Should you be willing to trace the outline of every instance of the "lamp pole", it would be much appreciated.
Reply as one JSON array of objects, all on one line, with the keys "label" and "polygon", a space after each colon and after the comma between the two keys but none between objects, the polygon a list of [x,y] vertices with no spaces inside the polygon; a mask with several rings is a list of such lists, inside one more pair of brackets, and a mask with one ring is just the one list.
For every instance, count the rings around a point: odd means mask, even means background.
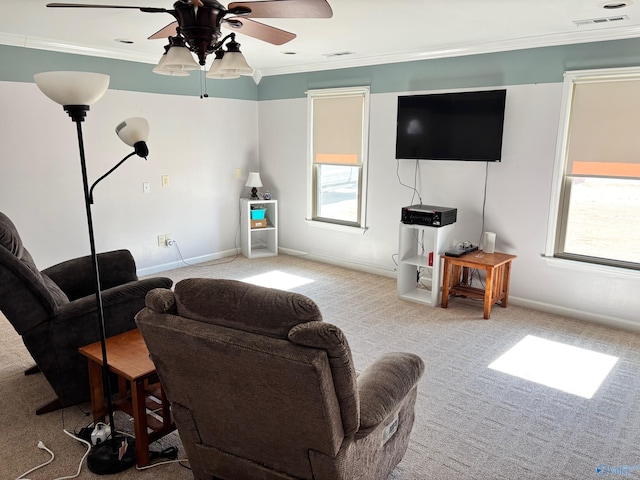
[{"label": "lamp pole", "polygon": [[[102,357],[102,369],[103,391],[106,399],[109,422],[111,430],[110,439],[103,444],[94,447],[88,457],[88,467],[92,472],[100,474],[109,474],[121,472],[131,467],[136,461],[134,448],[128,440],[116,435],[115,428],[111,386],[109,375],[106,341],[106,334],[98,259],[95,244],[95,240],[92,216],[90,191],[88,181],[83,137],[82,124],[90,107],[86,105],[64,105],[63,107],[76,125],[81,167],[88,231],[95,283],[95,292]],[[126,455],[127,450],[131,448],[130,455]]]},{"label": "lamp pole", "polygon": [[106,343],[106,335],[103,304],[101,292],[101,286],[98,260],[95,243],[90,196],[88,181],[82,127],[82,123],[90,106],[64,106],[64,108],[76,124],[82,175],[83,187],[88,229],[91,255],[95,280],[95,296],[96,300],[102,356],[103,361],[102,366],[103,387],[105,394],[107,403],[109,422],[112,430],[111,441],[113,454],[117,452],[118,448],[116,441],[112,399],[111,384],[109,377]]}]

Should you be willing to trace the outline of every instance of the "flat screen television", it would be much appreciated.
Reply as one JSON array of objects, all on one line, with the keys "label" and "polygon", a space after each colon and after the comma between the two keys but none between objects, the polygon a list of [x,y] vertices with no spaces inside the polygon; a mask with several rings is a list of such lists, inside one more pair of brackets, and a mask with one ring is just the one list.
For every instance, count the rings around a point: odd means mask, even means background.
[{"label": "flat screen television", "polygon": [[396,148],[396,159],[447,160],[497,162],[501,161],[506,89],[497,90],[404,96],[398,96]]}]

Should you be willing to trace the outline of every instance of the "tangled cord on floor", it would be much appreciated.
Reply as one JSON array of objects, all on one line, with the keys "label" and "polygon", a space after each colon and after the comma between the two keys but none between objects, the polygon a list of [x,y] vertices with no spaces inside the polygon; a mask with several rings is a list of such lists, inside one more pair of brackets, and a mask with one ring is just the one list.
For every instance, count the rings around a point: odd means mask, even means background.
[{"label": "tangled cord on floor", "polygon": [[178,456],[178,448],[174,446],[170,446],[161,451],[150,451],[150,460],[153,460],[161,458],[172,460],[176,460]]}]

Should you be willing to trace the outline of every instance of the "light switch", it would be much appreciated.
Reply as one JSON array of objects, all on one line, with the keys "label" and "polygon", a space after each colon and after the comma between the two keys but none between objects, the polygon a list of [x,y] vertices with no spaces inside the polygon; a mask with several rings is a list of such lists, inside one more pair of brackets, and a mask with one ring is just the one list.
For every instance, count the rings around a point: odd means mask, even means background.
[{"label": "light switch", "polygon": [[143,185],[143,193],[148,194],[146,193],[150,193],[150,183],[148,182],[144,182]]}]

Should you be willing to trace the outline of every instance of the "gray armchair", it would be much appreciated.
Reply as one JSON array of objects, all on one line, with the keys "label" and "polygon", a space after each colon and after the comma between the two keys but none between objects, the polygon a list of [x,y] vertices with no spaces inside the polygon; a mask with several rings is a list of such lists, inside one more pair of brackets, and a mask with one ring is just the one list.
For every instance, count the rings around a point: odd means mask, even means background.
[{"label": "gray armchair", "polygon": [[323,321],[317,304],[301,294],[266,288],[231,280],[207,279],[188,279],[176,283],[175,290],[159,289],[148,292],[145,308],[135,318],[156,367],[190,463],[195,479],[328,480],[385,480],[405,455],[413,423],[418,381],[425,370],[420,357],[407,353],[384,354],[357,377],[348,342],[339,328]]},{"label": "gray armchair", "polygon": [[[0,211],[0,309],[22,338],[23,342],[35,361],[37,368],[33,370],[42,372],[58,397],[37,410],[38,414],[88,401],[90,396],[87,361],[78,351],[78,347],[100,340],[95,293],[95,283],[91,256],[70,260],[43,270],[39,271],[10,219]],[[106,335],[111,336],[136,328],[134,315],[144,307],[144,299],[147,292],[155,288],[170,288],[173,282],[167,278],[158,278],[138,280],[134,259],[127,249],[98,254],[104,310]]]}]

